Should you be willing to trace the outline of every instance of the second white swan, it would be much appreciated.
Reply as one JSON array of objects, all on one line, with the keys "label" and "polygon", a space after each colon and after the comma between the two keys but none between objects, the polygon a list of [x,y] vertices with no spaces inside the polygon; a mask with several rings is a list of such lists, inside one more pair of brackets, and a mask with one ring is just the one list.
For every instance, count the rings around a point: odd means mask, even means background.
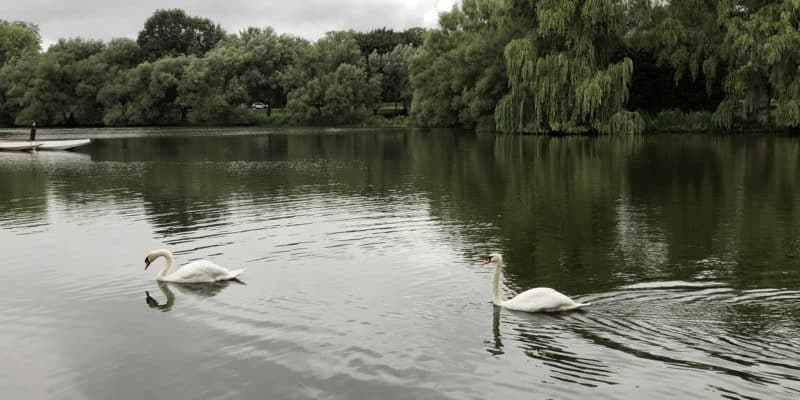
[{"label": "second white swan", "polygon": [[189,263],[174,272],[170,273],[174,260],[172,253],[168,250],[164,249],[160,249],[149,252],[145,259],[145,271],[153,261],[160,257],[166,258],[166,263],[157,276],[157,280],[168,282],[191,283],[208,283],[234,279],[247,269],[229,270],[207,260],[197,260]]},{"label": "second white swan", "polygon": [[553,312],[573,310],[579,309],[590,305],[592,303],[580,303],[576,302],[567,296],[551,288],[541,287],[530,289],[508,300],[503,300],[500,295],[500,279],[503,262],[501,253],[493,253],[484,259],[483,265],[494,263],[493,286],[493,304],[512,310],[530,312]]}]

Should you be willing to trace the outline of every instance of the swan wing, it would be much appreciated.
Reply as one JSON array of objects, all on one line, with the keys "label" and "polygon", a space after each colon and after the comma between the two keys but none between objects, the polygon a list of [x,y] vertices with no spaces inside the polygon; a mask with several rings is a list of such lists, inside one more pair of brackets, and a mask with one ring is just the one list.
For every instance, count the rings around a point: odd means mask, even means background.
[{"label": "swan wing", "polygon": [[526,291],[503,303],[504,307],[514,310],[532,312],[541,312],[564,311],[580,308],[589,304],[577,303],[565,295],[551,288],[534,288]]},{"label": "swan wing", "polygon": [[245,269],[239,270],[231,271],[207,260],[197,260],[185,265],[178,270],[166,276],[163,280],[167,281],[185,283],[206,283],[232,279],[243,272]]}]

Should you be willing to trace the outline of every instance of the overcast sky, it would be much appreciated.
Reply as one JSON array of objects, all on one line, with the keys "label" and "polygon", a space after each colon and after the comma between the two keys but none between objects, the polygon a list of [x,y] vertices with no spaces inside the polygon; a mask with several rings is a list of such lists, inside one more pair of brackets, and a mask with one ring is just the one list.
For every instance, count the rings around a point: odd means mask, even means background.
[{"label": "overcast sky", "polygon": [[39,25],[43,50],[60,38],[80,37],[107,41],[117,37],[135,38],[146,20],[156,9],[179,8],[184,10],[190,15],[208,18],[220,25],[227,31],[234,33],[251,26],[260,27],[272,26],[278,33],[289,33],[314,41],[330,30],[351,29],[363,31],[384,27],[402,30],[411,27],[436,27],[438,12],[450,10],[456,0],[252,0],[158,0],[0,0],[3,4],[0,8],[0,19],[31,22]]}]

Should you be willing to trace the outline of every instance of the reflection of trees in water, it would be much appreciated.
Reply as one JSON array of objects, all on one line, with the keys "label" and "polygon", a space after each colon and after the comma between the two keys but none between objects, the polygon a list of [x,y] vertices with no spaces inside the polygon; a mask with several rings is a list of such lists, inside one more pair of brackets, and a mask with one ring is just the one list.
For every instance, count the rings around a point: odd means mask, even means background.
[{"label": "reflection of trees in water", "polygon": [[[378,195],[398,189],[407,174],[410,156],[406,142],[406,132],[396,131],[382,133],[337,131],[329,134],[304,132],[289,134],[210,136],[146,136],[95,140],[90,158],[79,164],[44,166],[40,169],[18,168],[8,171],[15,185],[3,185],[4,197],[10,199],[37,199],[42,204],[37,211],[28,204],[23,207],[30,212],[45,211],[48,188],[63,202],[81,205],[91,201],[128,202],[132,199],[141,198],[148,216],[158,232],[167,235],[191,231],[223,219],[230,210],[232,199],[250,198],[259,200],[276,196],[320,192],[331,192],[347,196]],[[25,194],[25,190],[37,190],[35,195]]]},{"label": "reflection of trees in water", "polygon": [[518,290],[547,283],[573,293],[586,292],[575,275],[601,282],[609,281],[607,265],[612,264],[607,250],[613,243],[615,197],[624,185],[624,175],[619,173],[619,165],[636,146],[635,138],[607,138],[573,137],[561,138],[522,136],[463,135],[450,137],[451,143],[439,138],[432,139],[433,146],[421,139],[414,150],[430,151],[430,155],[421,159],[432,165],[421,168],[439,176],[425,178],[427,188],[431,194],[432,209],[444,219],[457,219],[465,222],[465,231],[474,243],[494,243],[499,238],[501,247],[512,261],[506,269],[508,280]]},{"label": "reflection of trees in water", "polygon": [[638,209],[632,205],[629,196],[625,195],[619,197],[616,207],[616,233],[614,250],[620,254],[619,261],[624,264],[619,273],[621,279],[635,279],[639,280],[647,278],[653,279],[665,276],[671,266],[668,257],[669,250],[667,242],[661,229],[660,225],[648,223],[648,209]]},{"label": "reflection of trees in water", "polygon": [[[458,227],[471,242],[481,245],[500,242],[510,261],[506,273],[511,285],[520,290],[536,285],[553,285],[573,294],[607,289],[628,279],[638,280],[640,271],[652,269],[653,265],[634,265],[627,256],[632,253],[613,250],[630,247],[618,241],[656,233],[642,262],[659,262],[662,278],[687,279],[707,272],[708,264],[694,261],[711,259],[726,274],[753,275],[753,270],[730,270],[743,257],[761,265],[785,265],[798,251],[800,218],[798,143],[790,138],[753,138],[676,135],[607,137],[568,137],[449,135],[431,138],[416,134],[412,139],[415,168],[431,172],[421,180],[430,198],[432,212],[448,221],[462,221]],[[639,232],[630,231],[620,237],[620,218],[628,217]],[[758,189],[749,190],[753,173],[760,179]],[[766,258],[759,259],[755,245]],[[619,214],[622,200],[623,211],[637,211]]]},{"label": "reflection of trees in water", "polygon": [[[732,182],[724,182],[724,168],[737,168],[735,165],[724,166],[719,157],[729,149],[721,148],[707,137],[693,136],[678,136],[657,140],[647,139],[643,141],[641,150],[631,161],[628,167],[630,201],[634,205],[642,204],[646,211],[642,216],[642,223],[660,225],[670,247],[669,262],[680,263],[687,259],[701,259],[707,257],[713,240],[718,232],[714,232],[720,225],[720,209],[726,206],[725,201],[728,194],[723,191],[734,189]],[[736,172],[728,169],[728,173]]]},{"label": "reflection of trees in water", "polygon": [[35,154],[26,152],[2,152],[0,156],[0,227],[11,227],[36,223],[44,219],[47,211],[47,196],[48,184],[47,173],[37,166]]},{"label": "reflection of trees in water", "polygon": [[[631,202],[646,210],[642,215],[642,223],[659,227],[665,234],[670,264],[674,265],[671,277],[689,280],[692,276],[735,277],[741,282],[760,281],[761,269],[786,264],[788,254],[800,254],[791,244],[800,241],[800,233],[796,228],[800,222],[800,164],[797,160],[800,145],[795,139],[767,136],[723,137],[707,136],[667,136],[664,140],[648,139],[644,148],[629,168]],[[768,287],[781,282],[759,283]]]},{"label": "reflection of trees in water", "polygon": [[[767,265],[786,265],[800,260],[800,161],[800,145],[792,138],[768,137],[670,136],[560,137],[485,135],[467,132],[426,130],[350,131],[298,130],[286,133],[228,135],[216,132],[206,135],[125,137],[96,140],[89,149],[91,161],[27,165],[0,164],[6,182],[0,188],[0,209],[13,218],[44,214],[49,192],[72,206],[94,201],[123,202],[142,199],[148,216],[158,232],[168,235],[191,231],[223,220],[246,200],[254,212],[268,205],[269,198],[325,193],[347,196],[370,196],[390,198],[396,193],[421,193],[433,214],[468,244],[463,247],[488,246],[504,249],[508,260],[507,275],[510,285],[519,290],[538,285],[551,285],[572,294],[608,289],[622,276],[636,277],[644,269],[630,262],[630,244],[640,231],[658,232],[658,258],[641,258],[641,263],[663,262],[662,271],[675,278],[688,279],[711,268],[694,260],[723,260],[725,274],[750,274]],[[632,227],[621,235],[621,221]],[[734,265],[750,265],[738,271]]]}]

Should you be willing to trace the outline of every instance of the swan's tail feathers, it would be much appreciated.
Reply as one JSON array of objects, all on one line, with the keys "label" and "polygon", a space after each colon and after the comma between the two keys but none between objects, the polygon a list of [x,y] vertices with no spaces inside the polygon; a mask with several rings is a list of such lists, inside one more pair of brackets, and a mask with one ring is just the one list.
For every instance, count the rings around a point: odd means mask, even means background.
[{"label": "swan's tail feathers", "polygon": [[237,270],[231,270],[229,274],[227,275],[226,279],[229,280],[237,279],[237,277],[241,274],[247,270],[245,269],[239,269]]},{"label": "swan's tail feathers", "polygon": [[563,310],[564,311],[574,310],[578,310],[592,305],[592,303],[575,303],[575,304]]}]

